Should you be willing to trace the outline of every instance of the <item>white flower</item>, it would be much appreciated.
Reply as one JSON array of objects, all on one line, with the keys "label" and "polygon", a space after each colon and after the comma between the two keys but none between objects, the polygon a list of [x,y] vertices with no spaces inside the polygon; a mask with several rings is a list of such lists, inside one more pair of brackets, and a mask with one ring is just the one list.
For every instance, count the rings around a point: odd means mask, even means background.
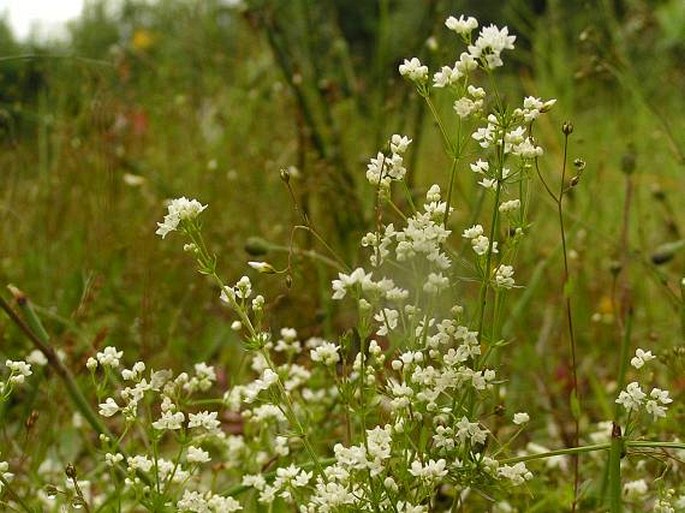
[{"label": "white flower", "polygon": [[408,147],[412,140],[406,136],[404,136],[397,134],[393,134],[390,141],[390,145],[392,153],[402,154],[405,153]]},{"label": "white flower", "polygon": [[631,358],[631,364],[634,368],[638,369],[642,367],[645,363],[652,360],[656,358],[650,351],[645,351],[641,348],[637,348],[635,353],[635,357]]},{"label": "white flower", "polygon": [[[490,244],[488,237],[480,235],[471,240],[472,247],[474,251],[477,255],[482,256],[488,253],[489,248]],[[498,253],[496,240],[493,244],[492,253]]]},{"label": "white flower", "polygon": [[429,202],[439,202],[441,198],[441,191],[439,185],[435,184],[433,184],[429,189],[426,194],[426,200]]},{"label": "white flower", "polygon": [[464,36],[469,34],[473,30],[478,27],[478,21],[473,17],[464,18],[462,14],[458,19],[452,16],[448,17],[445,23],[446,27],[460,35]]},{"label": "white flower", "polygon": [[529,414],[525,412],[519,412],[514,414],[513,420],[514,424],[518,425],[522,425],[527,423],[528,421],[529,423],[530,418]]},{"label": "white flower", "polygon": [[514,199],[508,201],[502,202],[499,207],[499,212],[504,213],[511,212],[519,209],[521,204],[520,199]]},{"label": "white flower", "polygon": [[535,145],[530,137],[529,137],[519,144],[513,145],[512,149],[512,153],[526,159],[532,159],[541,156],[544,152],[542,148]]},{"label": "white flower", "polygon": [[197,463],[199,464],[209,462],[211,459],[208,452],[200,448],[193,446],[188,446],[186,458],[188,463]]},{"label": "white flower", "polygon": [[418,478],[424,479],[429,482],[436,482],[447,474],[448,470],[446,468],[446,460],[442,458],[436,461],[431,458],[425,465],[421,465],[421,461],[417,460],[412,461],[409,471],[410,474]]},{"label": "white flower", "polygon": [[473,114],[479,112],[483,107],[483,100],[474,100],[465,96],[459,99],[454,102],[453,107],[458,116],[462,119],[466,119]]},{"label": "white flower", "polygon": [[323,341],[321,345],[310,351],[311,360],[315,362],[320,362],[327,366],[335,365],[340,359],[338,351],[341,347],[330,342]]},{"label": "white flower", "polygon": [[368,290],[374,283],[371,281],[372,273],[365,273],[364,268],[358,267],[350,274],[339,273],[339,279],[332,281],[333,294],[332,299],[337,300],[343,299],[347,292],[347,290],[357,285],[361,285],[362,290]]},{"label": "white flower", "polygon": [[449,278],[444,276],[442,273],[430,273],[428,276],[426,281],[423,286],[423,291],[427,294],[434,295],[445,289],[449,287]]},{"label": "white flower", "polygon": [[46,357],[42,351],[35,349],[25,358],[26,362],[30,364],[36,365],[41,367],[47,365],[48,361]]},{"label": "white flower", "polygon": [[523,462],[519,462],[512,466],[508,465],[503,465],[498,468],[497,472],[499,476],[510,480],[515,485],[522,485],[526,480],[530,480],[533,476],[532,473],[528,470]]},{"label": "white flower", "polygon": [[433,86],[437,88],[443,88],[452,85],[456,84],[464,76],[459,70],[451,68],[448,66],[443,66],[440,71],[436,72],[433,77]]},{"label": "white flower", "polygon": [[103,351],[96,354],[96,358],[100,365],[104,367],[107,366],[114,368],[119,367],[120,359],[123,355],[123,351],[118,351],[116,347],[112,346],[107,346],[109,347],[105,347]]},{"label": "white flower", "polygon": [[648,485],[644,479],[639,479],[632,481],[626,482],[623,486],[623,493],[627,500],[633,500],[638,499],[646,494],[648,490]]},{"label": "white flower", "polygon": [[495,286],[499,288],[510,289],[514,287],[515,283],[513,277],[514,271],[512,266],[501,264],[497,269],[495,273]]},{"label": "white flower", "polygon": [[468,51],[474,58],[482,60],[485,67],[491,69],[501,66],[503,63],[500,57],[501,52],[506,49],[513,49],[516,36],[509,36],[507,26],[500,29],[494,25],[490,25],[481,29],[479,36],[473,45],[469,45]]},{"label": "white flower", "polygon": [[468,239],[474,239],[482,235],[484,232],[482,225],[478,224],[477,224],[468,229],[467,229],[463,232],[462,237]]},{"label": "white flower", "polygon": [[136,456],[129,457],[127,461],[129,472],[135,473],[138,469],[144,472],[149,472],[152,468],[154,464],[154,461],[146,456],[142,455],[134,455]]},{"label": "white flower", "polygon": [[110,417],[119,411],[119,406],[113,398],[109,397],[104,403],[99,403],[99,414],[105,417]]},{"label": "white flower", "polygon": [[270,264],[266,262],[258,261],[249,261],[248,264],[251,267],[261,273],[272,274],[276,273],[275,268]]},{"label": "white flower", "polygon": [[374,315],[374,319],[382,324],[377,331],[376,334],[380,336],[384,336],[397,327],[399,318],[399,313],[396,309],[383,308],[382,310]]},{"label": "white flower", "polygon": [[181,412],[164,411],[158,420],[152,423],[152,427],[158,430],[177,430],[181,428],[184,420],[185,420],[185,415]]},{"label": "white flower", "polygon": [[536,119],[542,113],[549,111],[556,102],[556,99],[552,99],[545,102],[538,98],[529,96],[524,99],[523,105],[523,109],[517,108],[514,112],[514,116],[522,117],[524,122],[529,123]]},{"label": "white flower", "polygon": [[405,59],[403,63],[399,67],[399,71],[402,76],[414,82],[422,83],[426,81],[428,77],[428,70],[427,66],[424,66],[418,58],[415,57],[409,60]]},{"label": "white flower", "polygon": [[663,390],[657,388],[653,388],[649,395],[651,399],[647,401],[645,407],[648,413],[649,413],[653,416],[655,420],[660,417],[666,417],[666,405],[672,403],[673,401],[669,396],[669,391]]},{"label": "white flower", "polygon": [[157,223],[158,227],[155,233],[163,238],[169,233],[176,230],[180,222],[184,220],[191,220],[196,218],[203,210],[207,208],[207,205],[202,205],[195,199],[190,200],[184,197],[182,197],[170,201],[168,205],[168,213],[164,218],[163,223]]},{"label": "white flower", "polygon": [[117,453],[113,454],[109,452],[105,454],[105,462],[107,466],[112,467],[116,466],[117,464],[121,462],[124,458],[123,454],[119,453]]},{"label": "white flower", "polygon": [[8,381],[12,384],[17,385],[24,383],[26,377],[32,375],[31,365],[28,363],[22,360],[15,361],[11,360],[7,360],[5,364],[7,368],[11,371],[11,375]]},{"label": "white flower", "polygon": [[642,390],[640,386],[637,382],[632,382],[627,385],[626,390],[620,392],[619,396],[614,402],[621,405],[628,411],[635,410],[639,408],[646,395]]},{"label": "white flower", "polygon": [[252,292],[252,287],[250,279],[246,276],[242,276],[238,281],[234,287],[235,294],[237,298],[244,299],[248,299]]},{"label": "white flower", "polygon": [[215,411],[211,412],[205,411],[201,411],[197,413],[190,413],[189,416],[188,428],[203,428],[210,432],[216,430],[220,426],[220,422],[217,418],[219,414]]}]

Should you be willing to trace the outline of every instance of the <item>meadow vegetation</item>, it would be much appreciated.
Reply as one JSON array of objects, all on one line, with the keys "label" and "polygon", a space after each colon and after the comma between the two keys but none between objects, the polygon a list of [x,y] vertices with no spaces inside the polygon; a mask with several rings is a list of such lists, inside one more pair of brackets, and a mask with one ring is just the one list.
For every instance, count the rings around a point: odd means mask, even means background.
[{"label": "meadow vegetation", "polygon": [[130,0],[119,4],[91,1],[65,42],[20,42],[0,23],[0,306],[0,508],[4,511],[332,511],[414,512],[455,511],[685,511],[683,373],[685,369],[684,105],[685,9],[681,1],[355,1],[251,0],[242,3]]}]

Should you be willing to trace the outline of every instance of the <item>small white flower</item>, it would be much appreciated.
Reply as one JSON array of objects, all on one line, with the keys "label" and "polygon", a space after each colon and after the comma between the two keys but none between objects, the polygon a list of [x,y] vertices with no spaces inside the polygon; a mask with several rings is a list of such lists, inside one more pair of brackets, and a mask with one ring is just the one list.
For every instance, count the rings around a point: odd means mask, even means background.
[{"label": "small white flower", "polygon": [[618,404],[622,405],[628,411],[635,410],[639,408],[646,396],[637,382],[632,382],[627,385],[626,390],[621,391],[618,398],[614,401]]},{"label": "small white flower", "polygon": [[626,482],[623,486],[623,494],[627,500],[633,500],[638,499],[645,495],[648,491],[648,485],[644,479],[639,479],[632,481]]},{"label": "small white flower", "polygon": [[276,269],[272,265],[266,262],[258,261],[249,261],[248,264],[251,267],[261,273],[268,274],[276,274]]},{"label": "small white flower", "polygon": [[48,361],[46,357],[42,351],[36,349],[31,352],[25,359],[27,363],[41,367],[47,365]]},{"label": "small white flower", "polygon": [[164,218],[163,223],[157,223],[158,228],[155,233],[163,238],[169,233],[176,230],[180,222],[184,220],[191,220],[196,218],[203,210],[207,208],[207,205],[202,205],[195,199],[190,200],[184,197],[182,197],[170,201],[168,205],[168,213]]},{"label": "small white flower", "polygon": [[164,411],[158,420],[152,423],[152,427],[158,430],[176,430],[181,429],[183,423],[185,419],[185,415],[181,412]]},{"label": "small white flower", "polygon": [[517,486],[522,484],[533,477],[532,473],[528,470],[523,462],[519,462],[512,466],[508,465],[503,465],[498,468],[497,472],[499,476],[510,480],[513,485]]},{"label": "small white flower", "polygon": [[403,63],[399,67],[399,71],[402,76],[414,82],[421,83],[427,82],[428,74],[428,70],[427,66],[422,65],[421,61],[418,58],[414,57],[409,60],[405,59]]},{"label": "small white flower", "polygon": [[529,414],[525,412],[519,412],[514,414],[513,420],[514,424],[518,425],[522,425],[528,423],[530,419],[530,418]]},{"label": "small white flower", "polygon": [[631,358],[631,364],[634,368],[639,369],[647,362],[652,360],[656,358],[650,351],[645,351],[641,348],[637,348],[635,353],[635,357]]},{"label": "small white flower", "polygon": [[123,355],[123,351],[118,351],[116,347],[112,346],[106,346],[103,351],[96,354],[96,358],[100,365],[104,367],[108,366],[113,368],[117,368]]},{"label": "small white flower", "polygon": [[327,341],[323,341],[320,345],[310,351],[311,359],[314,362],[320,362],[327,366],[335,365],[340,359],[338,352],[341,346],[339,346]]},{"label": "small white flower", "polygon": [[472,17],[465,18],[462,14],[458,19],[453,16],[448,17],[445,23],[446,27],[460,35],[464,36],[470,34],[471,31],[478,27],[478,22],[476,18]]},{"label": "small white flower", "polygon": [[515,282],[513,278],[514,271],[512,266],[501,264],[497,269],[495,275],[495,286],[499,288],[507,289],[511,289],[515,286]]},{"label": "small white flower", "polygon": [[484,233],[483,227],[479,224],[471,227],[472,228],[467,229],[463,232],[462,237],[468,239],[474,239],[480,236]]},{"label": "small white flower", "polygon": [[109,452],[105,454],[105,462],[107,466],[112,467],[116,466],[117,464],[121,462],[124,458],[123,454],[119,453],[117,453],[113,454]]},{"label": "small white flower", "polygon": [[109,397],[104,403],[99,403],[99,414],[105,417],[111,417],[119,411],[120,407],[113,398]]},{"label": "small white flower", "polygon": [[397,134],[393,134],[390,141],[390,145],[392,153],[402,154],[405,153],[408,147],[412,140],[406,136],[404,136]]},{"label": "small white flower", "polygon": [[200,448],[193,446],[188,446],[186,458],[189,463],[197,463],[199,464],[209,462],[211,459],[208,452]]},{"label": "small white flower", "polygon": [[506,213],[514,211],[520,209],[521,203],[519,199],[514,199],[508,201],[502,202],[499,207],[499,211],[502,213]]}]

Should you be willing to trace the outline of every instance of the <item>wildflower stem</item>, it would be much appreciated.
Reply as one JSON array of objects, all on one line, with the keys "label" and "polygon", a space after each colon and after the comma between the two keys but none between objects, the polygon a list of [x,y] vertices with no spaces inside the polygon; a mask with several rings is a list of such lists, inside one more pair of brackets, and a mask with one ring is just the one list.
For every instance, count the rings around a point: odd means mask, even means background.
[{"label": "wildflower stem", "polygon": [[33,511],[23,500],[12,488],[8,480],[4,476],[2,472],[0,472],[0,484],[3,486],[0,486],[0,490],[7,492],[17,504],[21,506],[22,509],[28,513],[34,513]]},{"label": "wildflower stem", "polygon": [[609,485],[610,513],[619,513],[622,511],[621,496],[621,459],[624,448],[623,445],[623,439],[620,427],[614,421],[612,429],[609,458]]},{"label": "wildflower stem", "polygon": [[[49,344],[49,337],[34,312],[27,295],[12,286],[11,290],[18,304],[29,321],[24,321],[11,307],[1,295],[0,298],[0,305],[10,318],[29,339],[45,356],[50,366],[64,383],[68,393],[75,406],[98,434],[103,434],[111,438],[111,433],[101,422],[97,415],[92,409],[78,387],[70,371],[61,361],[54,350]],[[29,324],[41,326],[37,333],[32,329]]]},{"label": "wildflower stem", "polygon": [[[571,356],[572,388],[570,402],[574,424],[573,443],[576,448],[579,444],[580,418],[579,420],[580,404],[577,370],[576,343],[573,322],[570,285],[570,278],[563,210],[563,198],[565,190],[565,180],[569,138],[571,131],[570,124],[565,123],[563,128],[564,138],[564,149],[559,193],[557,201],[557,207],[560,229],[564,267],[563,294],[565,298],[565,306]],[[572,506],[572,513],[576,512],[580,483],[578,456],[574,456],[573,460],[574,482],[574,496]]]},{"label": "wildflower stem", "polygon": [[308,215],[300,209],[292,186],[288,180],[286,186],[289,192],[295,210],[302,220],[304,225],[295,226],[295,228],[304,229],[308,231],[315,237],[332,256],[335,261],[339,263],[342,268],[347,270],[348,266],[345,262],[326,241],[312,225]]},{"label": "wildflower stem", "polygon": [[425,100],[434,119],[437,124],[442,136],[445,150],[449,155],[453,155],[454,148],[453,144],[440,117],[438,112],[430,97],[427,93],[423,93],[422,95]]},{"label": "wildflower stem", "polygon": [[455,156],[452,161],[450,172],[450,177],[448,189],[447,193],[446,208],[444,216],[443,224],[446,228],[449,218],[452,198],[454,183],[456,175],[457,165],[459,159]]},{"label": "wildflower stem", "polygon": [[489,235],[489,240],[483,279],[481,285],[479,301],[480,308],[478,326],[478,342],[481,343],[487,302],[487,296],[490,286],[490,281],[492,258],[495,245],[495,236],[497,227],[499,210],[499,203],[501,192],[503,176],[504,160],[504,133],[498,151],[498,177],[495,192],[495,196]]}]

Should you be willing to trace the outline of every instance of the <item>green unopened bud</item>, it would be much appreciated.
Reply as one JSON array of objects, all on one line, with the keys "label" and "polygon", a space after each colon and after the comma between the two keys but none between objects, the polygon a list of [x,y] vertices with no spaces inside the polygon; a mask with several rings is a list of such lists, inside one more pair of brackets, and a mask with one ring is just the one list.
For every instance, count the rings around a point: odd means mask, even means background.
[{"label": "green unopened bud", "polygon": [[283,167],[280,171],[280,178],[287,184],[289,183],[291,175],[289,170]]},{"label": "green unopened bud", "polygon": [[635,149],[631,143],[628,147],[626,152],[621,159],[621,168],[622,172],[628,175],[632,174],[635,170],[636,166],[636,154]]},{"label": "green unopened bud", "polygon": [[567,121],[562,124],[562,133],[567,136],[571,135],[574,129],[573,124],[568,121]]},{"label": "green unopened bud", "polygon": [[246,242],[244,248],[247,253],[252,256],[260,256],[266,254],[270,248],[270,244],[265,240],[259,237],[249,237]]}]

